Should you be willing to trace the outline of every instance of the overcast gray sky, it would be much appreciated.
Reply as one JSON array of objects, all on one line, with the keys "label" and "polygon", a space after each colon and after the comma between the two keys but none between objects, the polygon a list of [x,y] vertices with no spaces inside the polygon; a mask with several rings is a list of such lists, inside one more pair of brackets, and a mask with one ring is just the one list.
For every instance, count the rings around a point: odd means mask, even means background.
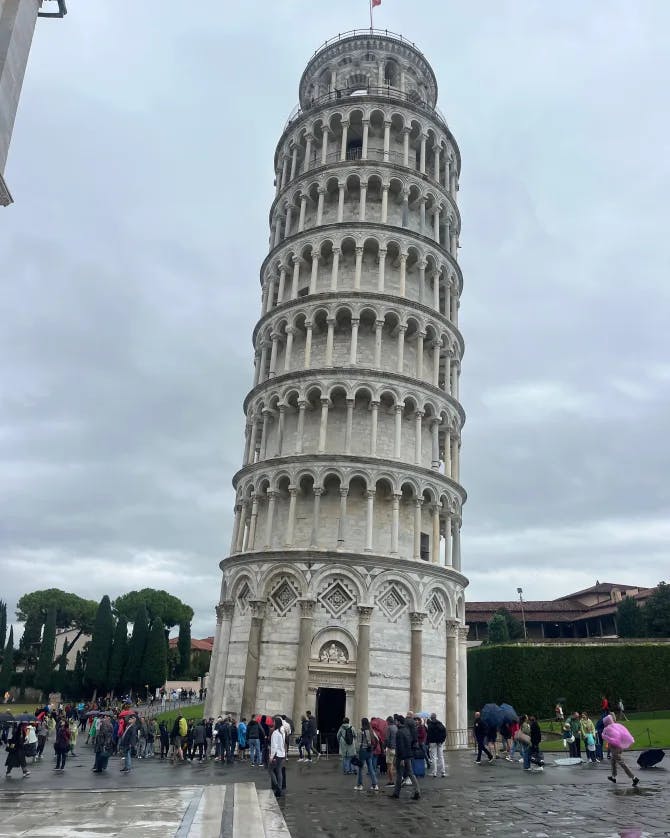
[{"label": "overcast gray sky", "polygon": [[[259,268],[267,248],[267,213],[273,194],[273,153],[307,60],[323,39],[368,22],[366,0],[267,0],[142,3],[70,0],[67,19],[38,23],[6,173],[16,204],[0,212],[0,594],[13,608],[20,593],[54,585],[94,599],[148,584],[184,597],[195,609],[194,636],[211,634],[220,577],[218,563],[229,547],[232,516],[231,478],[241,461],[244,422],[241,403],[251,383],[251,331],[259,312]],[[668,86],[670,3],[639,2],[383,0],[374,22],[414,40],[433,65],[440,87],[439,101],[462,150],[460,261],[466,278],[460,320],[466,343],[461,394],[468,417],[463,436],[462,478],[470,496],[464,512],[463,552],[471,599],[513,598],[519,584],[528,598],[552,598],[602,580],[652,585],[669,576],[670,354],[668,350],[670,190]]]}]

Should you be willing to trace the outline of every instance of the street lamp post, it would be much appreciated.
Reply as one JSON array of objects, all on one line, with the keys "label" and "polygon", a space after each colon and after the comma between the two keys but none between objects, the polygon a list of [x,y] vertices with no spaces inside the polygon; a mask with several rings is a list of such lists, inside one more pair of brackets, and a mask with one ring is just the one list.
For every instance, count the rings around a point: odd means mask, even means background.
[{"label": "street lamp post", "polygon": [[517,593],[518,593],[521,606],[521,611],[523,626],[524,636],[524,640],[527,640],[527,633],[525,617],[524,609],[523,594],[523,590],[521,587],[517,587]]}]

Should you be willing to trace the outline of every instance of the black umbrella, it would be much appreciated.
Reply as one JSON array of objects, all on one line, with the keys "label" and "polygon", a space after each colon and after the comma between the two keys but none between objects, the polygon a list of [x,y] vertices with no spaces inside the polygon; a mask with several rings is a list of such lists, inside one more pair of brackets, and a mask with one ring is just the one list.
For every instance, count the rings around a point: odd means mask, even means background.
[{"label": "black umbrella", "polygon": [[26,713],[22,713],[15,717],[14,716],[14,720],[20,722],[36,722],[35,716]]},{"label": "black umbrella", "polygon": [[2,711],[4,712],[0,712],[0,722],[10,722],[14,720],[13,716],[10,712],[6,711]]},{"label": "black umbrella", "polygon": [[660,763],[664,757],[665,753],[662,749],[648,749],[640,754],[637,760],[638,765],[643,769],[651,768]]}]

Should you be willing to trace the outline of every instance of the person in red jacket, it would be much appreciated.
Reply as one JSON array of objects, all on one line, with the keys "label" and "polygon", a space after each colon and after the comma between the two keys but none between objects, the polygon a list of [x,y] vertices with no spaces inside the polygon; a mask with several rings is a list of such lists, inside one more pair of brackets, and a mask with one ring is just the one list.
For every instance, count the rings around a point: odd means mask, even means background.
[{"label": "person in red jacket", "polygon": [[427,768],[430,768],[431,764],[427,741],[427,731],[424,722],[422,718],[417,718],[417,738],[418,744],[422,752]]}]

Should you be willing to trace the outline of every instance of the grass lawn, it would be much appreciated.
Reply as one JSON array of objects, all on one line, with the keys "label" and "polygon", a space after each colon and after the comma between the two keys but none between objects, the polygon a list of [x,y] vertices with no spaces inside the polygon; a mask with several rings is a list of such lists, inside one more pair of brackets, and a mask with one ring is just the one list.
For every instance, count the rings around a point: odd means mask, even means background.
[{"label": "grass lawn", "polygon": [[35,703],[25,704],[27,703],[14,703],[10,704],[0,704],[0,712],[10,712],[14,717],[22,713],[28,713],[32,716],[35,710],[38,705]]},{"label": "grass lawn", "polygon": [[164,712],[156,715],[156,719],[160,722],[165,721],[169,727],[173,724],[178,715],[183,715],[185,719],[189,720],[191,719],[198,720],[203,718],[204,704],[195,704],[191,705],[187,705],[181,708]]},{"label": "grass lawn", "polygon": [[[634,749],[639,750],[650,748],[670,748],[670,711],[659,711],[655,712],[630,714],[628,721],[622,720],[622,724],[629,729],[635,740]],[[552,737],[551,739],[543,739],[542,749],[548,751],[568,751],[563,746],[561,739]],[[552,732],[557,734],[560,726],[555,722],[541,722],[541,728],[545,734]]]}]

